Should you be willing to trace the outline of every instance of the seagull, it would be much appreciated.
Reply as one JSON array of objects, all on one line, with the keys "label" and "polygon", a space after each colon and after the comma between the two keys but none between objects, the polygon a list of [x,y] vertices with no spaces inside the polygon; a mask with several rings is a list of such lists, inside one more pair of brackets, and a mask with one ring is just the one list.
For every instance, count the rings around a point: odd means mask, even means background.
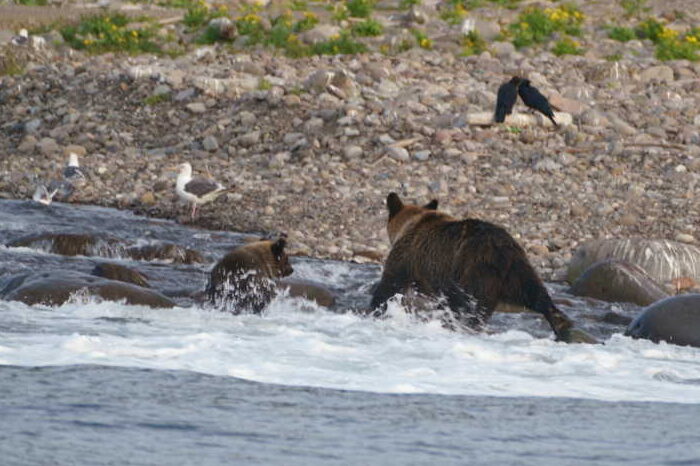
[{"label": "seagull", "polygon": [[69,155],[69,159],[68,164],[64,170],[63,173],[64,180],[76,186],[80,186],[84,184],[87,180],[85,175],[80,168],[78,160],[78,154],[71,152]]},{"label": "seagull", "polygon": [[179,165],[179,173],[176,184],[176,192],[179,198],[192,204],[191,218],[194,220],[198,205],[203,205],[216,199],[221,195],[232,191],[232,188],[226,188],[221,184],[212,179],[201,177],[192,177],[192,168],[190,163],[183,163]]},{"label": "seagull", "polygon": [[13,45],[20,46],[24,46],[28,44],[29,39],[28,30],[24,28],[20,30],[18,35],[12,37],[11,42]]},{"label": "seagull", "polygon": [[36,189],[32,197],[33,201],[47,206],[51,204],[53,200],[53,197],[57,194],[58,190],[52,190],[51,193],[44,184],[39,184]]}]

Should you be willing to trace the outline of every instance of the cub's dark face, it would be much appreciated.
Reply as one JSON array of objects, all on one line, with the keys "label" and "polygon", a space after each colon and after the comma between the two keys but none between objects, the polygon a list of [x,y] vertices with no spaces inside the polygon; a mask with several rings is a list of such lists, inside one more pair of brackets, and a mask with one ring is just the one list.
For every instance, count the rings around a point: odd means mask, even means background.
[{"label": "cub's dark face", "polygon": [[389,213],[387,228],[389,238],[392,245],[401,237],[408,228],[414,224],[426,213],[435,211],[438,206],[438,200],[433,200],[424,206],[410,205],[405,205],[401,200],[397,194],[392,192],[387,196],[387,206]]},{"label": "cub's dark face", "polygon": [[291,275],[294,272],[289,260],[288,256],[284,250],[286,245],[286,236],[283,236],[275,241],[270,243],[270,249],[274,262],[274,271],[277,277],[283,277]]}]

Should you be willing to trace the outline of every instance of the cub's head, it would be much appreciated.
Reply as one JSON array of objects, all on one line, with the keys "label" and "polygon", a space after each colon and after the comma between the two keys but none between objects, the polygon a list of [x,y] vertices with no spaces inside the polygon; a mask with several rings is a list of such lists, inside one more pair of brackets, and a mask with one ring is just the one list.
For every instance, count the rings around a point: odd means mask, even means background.
[{"label": "cub's head", "polygon": [[272,260],[271,268],[275,277],[284,277],[293,274],[293,269],[289,261],[288,255],[286,254],[285,249],[287,242],[287,238],[285,234],[281,234],[276,240],[272,240],[264,241],[269,248],[271,254]]},{"label": "cub's head", "polygon": [[392,245],[402,236],[407,229],[423,217],[426,213],[435,212],[438,206],[438,200],[433,200],[423,206],[411,205],[407,205],[403,203],[397,194],[392,192],[387,196],[387,206],[389,213],[387,228],[390,241]]}]

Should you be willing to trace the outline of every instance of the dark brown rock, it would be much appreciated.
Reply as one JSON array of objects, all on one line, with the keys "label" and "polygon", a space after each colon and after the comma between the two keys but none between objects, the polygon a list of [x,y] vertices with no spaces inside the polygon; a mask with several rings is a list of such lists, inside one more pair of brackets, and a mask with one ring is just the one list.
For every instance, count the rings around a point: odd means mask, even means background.
[{"label": "dark brown rock", "polygon": [[133,259],[146,261],[161,260],[167,260],[177,264],[203,263],[207,261],[200,252],[170,243],[163,243],[144,246],[131,247],[126,250],[126,254]]},{"label": "dark brown rock", "polygon": [[29,305],[39,304],[50,305],[60,305],[69,300],[72,295],[78,292],[84,292],[90,295],[96,296],[108,301],[123,301],[132,305],[144,305],[155,308],[167,308],[174,307],[175,303],[160,293],[153,290],[122,282],[71,271],[50,271],[52,272],[28,273],[8,277],[0,282],[0,298],[10,301],[19,301]]},{"label": "dark brown rock", "polygon": [[30,235],[8,242],[7,247],[28,247],[46,250],[48,252],[68,256],[75,256],[79,255],[88,256],[92,256],[113,257],[118,255],[124,246],[119,239],[107,236],[88,234],[58,233],[42,233],[44,234]]},{"label": "dark brown rock", "polygon": [[282,288],[288,288],[290,297],[300,297],[310,301],[314,301],[318,306],[331,307],[335,304],[335,297],[331,291],[322,284],[307,280],[285,278],[277,281],[278,286]]},{"label": "dark brown rock", "polygon": [[101,263],[96,265],[90,274],[100,277],[132,284],[146,288],[150,288],[151,287],[146,277],[136,270],[118,264],[110,263]]},{"label": "dark brown rock", "polygon": [[665,290],[650,277],[638,266],[622,261],[613,259],[599,262],[588,268],[572,285],[569,292],[577,296],[589,297],[609,302],[628,302],[637,304],[641,306],[645,306],[669,296]]}]

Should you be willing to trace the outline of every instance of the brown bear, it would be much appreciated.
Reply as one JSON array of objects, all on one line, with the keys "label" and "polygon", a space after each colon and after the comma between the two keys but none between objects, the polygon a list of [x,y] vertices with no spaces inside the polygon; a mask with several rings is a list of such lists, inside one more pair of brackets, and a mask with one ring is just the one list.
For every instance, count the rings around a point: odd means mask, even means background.
[{"label": "brown bear", "polygon": [[208,299],[210,303],[236,314],[244,312],[260,313],[275,295],[275,286],[274,279],[292,274],[293,269],[284,250],[286,243],[286,235],[281,235],[278,239],[274,240],[263,239],[240,246],[223,257],[214,267],[211,272],[207,290]]},{"label": "brown bear", "polygon": [[460,220],[437,210],[438,202],[434,200],[423,206],[405,205],[396,193],[390,193],[386,199],[389,215],[387,229],[392,248],[385,263],[382,278],[374,291],[371,306],[373,314],[380,317],[385,311],[387,301],[394,295],[412,290],[420,294],[436,298],[443,298],[458,326],[478,330],[487,322],[499,302],[522,306],[543,314],[559,340],[595,341],[581,330],[572,332],[572,321],[555,306],[546,289],[527,258],[525,251],[505,229],[485,221],[471,218]]}]

